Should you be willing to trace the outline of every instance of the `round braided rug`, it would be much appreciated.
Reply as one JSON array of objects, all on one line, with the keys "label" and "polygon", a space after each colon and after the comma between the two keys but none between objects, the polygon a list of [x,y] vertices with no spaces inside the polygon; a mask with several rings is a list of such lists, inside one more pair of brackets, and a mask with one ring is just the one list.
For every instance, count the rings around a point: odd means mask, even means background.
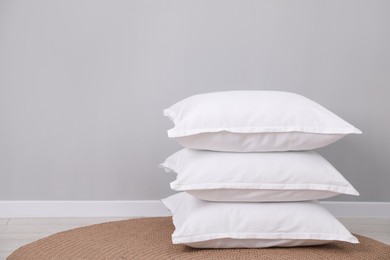
[{"label": "round braided rug", "polygon": [[189,259],[193,260],[198,259],[270,259],[302,260],[309,259],[326,259],[359,260],[390,259],[390,246],[366,237],[357,236],[361,244],[351,244],[343,242],[335,242],[325,245],[309,247],[281,248],[251,249],[195,249],[181,245],[172,245],[171,240],[171,235],[174,229],[171,217],[159,217],[157,218],[143,218],[112,222],[83,227],[55,234],[19,248],[7,258],[8,260],[49,259],[59,260],[64,259],[153,259]]}]

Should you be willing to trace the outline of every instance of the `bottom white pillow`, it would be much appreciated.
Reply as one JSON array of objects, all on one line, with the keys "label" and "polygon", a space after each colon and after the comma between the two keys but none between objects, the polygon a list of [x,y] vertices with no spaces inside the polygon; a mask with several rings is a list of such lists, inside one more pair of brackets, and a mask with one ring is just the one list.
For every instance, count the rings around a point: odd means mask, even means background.
[{"label": "bottom white pillow", "polygon": [[241,202],[209,202],[197,199],[188,194],[183,192],[174,195],[162,200],[163,204],[172,212],[175,230],[172,236],[173,244],[183,244],[198,248],[250,248],[303,246],[325,244],[336,240],[354,243],[358,243],[357,239],[334,217],[316,201],[294,202],[257,203]]}]

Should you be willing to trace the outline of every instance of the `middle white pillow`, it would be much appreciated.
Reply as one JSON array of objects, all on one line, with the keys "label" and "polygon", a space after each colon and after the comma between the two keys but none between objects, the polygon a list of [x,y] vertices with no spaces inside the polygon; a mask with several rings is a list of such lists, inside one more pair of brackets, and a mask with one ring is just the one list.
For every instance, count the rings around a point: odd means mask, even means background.
[{"label": "middle white pillow", "polygon": [[313,151],[285,152],[239,153],[230,153],[194,150],[185,148],[170,156],[161,166],[168,172],[173,171],[177,174],[177,178],[170,185],[173,190],[186,192],[200,199],[211,201],[236,201],[255,202],[278,201],[293,201],[312,200],[328,198],[341,194],[360,195],[345,178],[327,161],[321,156]]}]

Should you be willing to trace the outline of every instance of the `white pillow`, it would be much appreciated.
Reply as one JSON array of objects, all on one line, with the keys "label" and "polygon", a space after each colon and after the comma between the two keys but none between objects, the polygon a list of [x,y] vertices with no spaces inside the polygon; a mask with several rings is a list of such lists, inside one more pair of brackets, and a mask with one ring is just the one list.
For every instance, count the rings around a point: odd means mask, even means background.
[{"label": "white pillow", "polygon": [[309,150],[325,146],[338,140],[348,134],[361,133],[361,131],[318,104],[300,95],[286,92],[272,91],[228,91],[196,95],[185,99],[164,110],[164,115],[168,116],[176,126],[168,131],[168,136],[176,140],[183,146],[188,148],[208,150],[246,152],[265,151]]},{"label": "white pillow", "polygon": [[282,247],[316,245],[328,243],[336,240],[357,243],[358,241],[340,222],[316,202],[252,203],[216,203],[199,200],[185,193],[179,193],[162,200],[164,204],[172,213],[175,230],[172,236],[173,244],[184,244],[192,247],[203,248],[257,248],[277,246]]},{"label": "white pillow", "polygon": [[177,152],[168,158],[161,165],[167,172],[174,171],[177,175],[176,180],[171,183],[171,189],[178,191],[185,191],[200,199],[211,201],[246,201],[250,202],[279,201],[293,201],[323,199],[342,194],[359,195],[349,182],[327,161],[321,156],[313,151],[287,152],[238,153],[233,153],[193,150],[185,148]]}]

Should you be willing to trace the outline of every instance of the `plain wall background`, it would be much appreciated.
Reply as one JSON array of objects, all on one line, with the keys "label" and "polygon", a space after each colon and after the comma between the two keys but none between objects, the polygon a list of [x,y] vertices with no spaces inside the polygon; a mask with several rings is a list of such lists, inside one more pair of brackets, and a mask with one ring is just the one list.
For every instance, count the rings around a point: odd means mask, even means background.
[{"label": "plain wall background", "polygon": [[49,1],[8,0],[0,2],[0,200],[127,200],[158,199],[173,193],[168,185],[175,177],[156,167],[167,157],[180,148],[174,141],[167,138],[166,131],[174,125],[162,115],[162,109],[184,98],[197,93],[237,89],[282,90],[303,94],[329,109],[362,130],[365,134],[350,136],[335,144],[319,150],[361,193],[361,197],[341,196],[330,200],[390,201],[390,102],[390,1],[370,0],[294,0],[179,0],[97,1],[93,0]]}]

